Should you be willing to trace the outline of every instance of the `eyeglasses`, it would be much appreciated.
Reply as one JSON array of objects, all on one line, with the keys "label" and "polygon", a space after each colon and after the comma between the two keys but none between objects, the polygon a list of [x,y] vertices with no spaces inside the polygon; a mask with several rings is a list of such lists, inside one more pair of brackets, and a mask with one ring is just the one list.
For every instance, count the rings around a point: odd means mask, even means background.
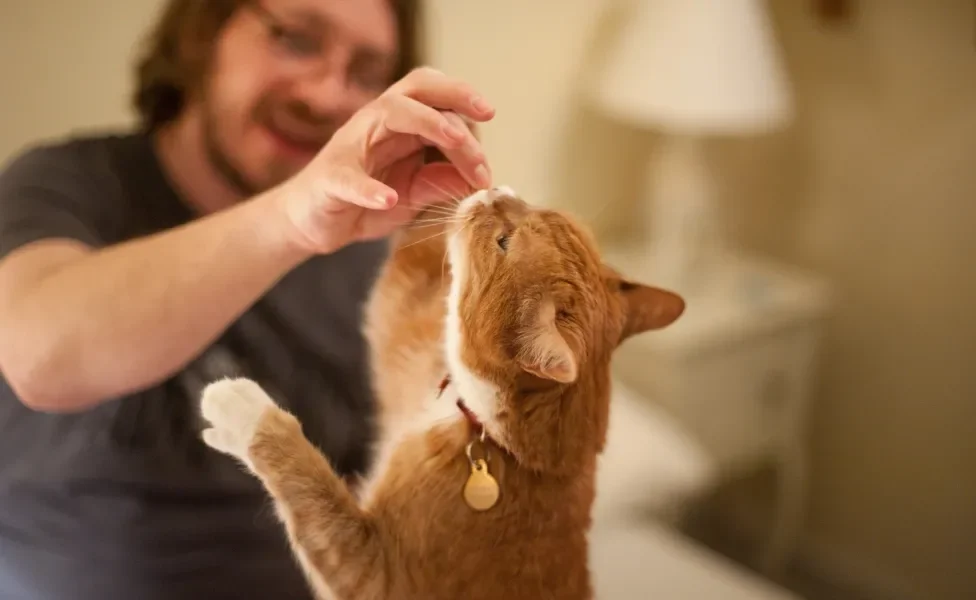
[{"label": "eyeglasses", "polygon": [[[257,2],[249,2],[246,4],[263,24],[275,52],[279,56],[293,68],[296,75],[308,75],[317,71],[328,59],[329,40],[322,30],[313,30],[306,26],[288,24],[284,19],[278,17]],[[386,64],[371,52],[367,51],[355,54],[347,67],[345,75],[348,81],[362,92],[374,95],[381,92],[392,83],[390,71]]]}]

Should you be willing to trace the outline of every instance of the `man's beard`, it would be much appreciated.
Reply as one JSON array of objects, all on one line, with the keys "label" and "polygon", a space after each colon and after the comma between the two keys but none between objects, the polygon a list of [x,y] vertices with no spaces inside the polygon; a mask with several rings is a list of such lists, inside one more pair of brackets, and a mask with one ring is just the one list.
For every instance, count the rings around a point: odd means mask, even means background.
[{"label": "man's beard", "polygon": [[[248,177],[242,168],[235,164],[231,154],[226,148],[218,131],[219,111],[209,102],[204,125],[204,141],[206,154],[210,163],[229,186],[243,198],[249,198],[285,181],[295,174],[303,165],[297,165],[292,161],[271,159],[270,163],[262,166],[265,170],[260,181]],[[332,116],[318,116],[304,103],[296,101],[287,101],[276,113],[274,101],[266,95],[256,106],[251,116],[252,122],[260,126],[281,133],[280,127],[276,127],[274,115],[279,114],[278,122],[285,120],[296,125],[303,131],[312,132],[303,136],[306,141],[313,140],[317,146],[324,146],[342,123]]]}]

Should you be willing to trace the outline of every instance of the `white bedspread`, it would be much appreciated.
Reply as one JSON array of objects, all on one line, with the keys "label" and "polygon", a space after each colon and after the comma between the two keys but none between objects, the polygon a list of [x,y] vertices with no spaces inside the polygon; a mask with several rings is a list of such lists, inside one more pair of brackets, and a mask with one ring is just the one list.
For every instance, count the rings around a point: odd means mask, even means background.
[{"label": "white bedspread", "polygon": [[676,505],[680,506],[688,498],[696,495],[713,482],[714,465],[711,459],[695,441],[685,434],[684,430],[661,409],[656,407],[619,381],[614,381],[607,445],[600,458],[594,514],[595,518],[605,516],[620,518],[624,513],[638,512],[644,514],[650,511],[664,516]]},{"label": "white bedspread", "polygon": [[591,564],[596,590],[596,600],[802,600],[798,596],[776,586],[703,547],[697,545],[663,526],[622,522],[612,523],[604,522],[595,527],[591,534]]},{"label": "white bedspread", "polygon": [[714,466],[708,455],[667,415],[621,383],[615,381],[607,448],[601,458],[591,543],[591,562],[598,600],[801,600],[797,596],[779,588],[665,526],[647,522],[647,512],[665,516],[714,482]]}]

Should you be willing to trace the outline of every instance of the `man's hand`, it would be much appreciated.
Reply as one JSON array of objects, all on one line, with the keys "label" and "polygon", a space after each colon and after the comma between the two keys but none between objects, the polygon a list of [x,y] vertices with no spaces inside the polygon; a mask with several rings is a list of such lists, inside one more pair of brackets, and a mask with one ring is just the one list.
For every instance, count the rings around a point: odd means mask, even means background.
[{"label": "man's hand", "polygon": [[[281,187],[289,222],[294,227],[296,243],[312,253],[330,253],[352,242],[383,237],[410,220],[427,205],[463,195],[491,185],[491,174],[479,142],[464,119],[475,122],[491,120],[495,111],[468,85],[448,77],[433,69],[422,68],[411,72],[351,118],[304,170]],[[442,151],[448,163],[423,165],[424,148],[433,145]]]}]

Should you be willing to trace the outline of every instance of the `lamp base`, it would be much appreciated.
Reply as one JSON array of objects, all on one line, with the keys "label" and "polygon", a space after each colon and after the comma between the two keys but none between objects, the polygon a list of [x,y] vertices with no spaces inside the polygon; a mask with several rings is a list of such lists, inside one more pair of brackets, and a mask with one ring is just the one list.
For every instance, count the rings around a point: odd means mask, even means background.
[{"label": "lamp base", "polygon": [[693,136],[672,136],[665,139],[661,147],[650,159],[645,184],[645,207],[650,209],[645,217],[645,256],[648,264],[646,270],[654,279],[654,284],[685,294],[693,294],[706,284],[715,259],[723,250],[717,220],[715,201],[715,188],[707,168],[702,141]]}]

